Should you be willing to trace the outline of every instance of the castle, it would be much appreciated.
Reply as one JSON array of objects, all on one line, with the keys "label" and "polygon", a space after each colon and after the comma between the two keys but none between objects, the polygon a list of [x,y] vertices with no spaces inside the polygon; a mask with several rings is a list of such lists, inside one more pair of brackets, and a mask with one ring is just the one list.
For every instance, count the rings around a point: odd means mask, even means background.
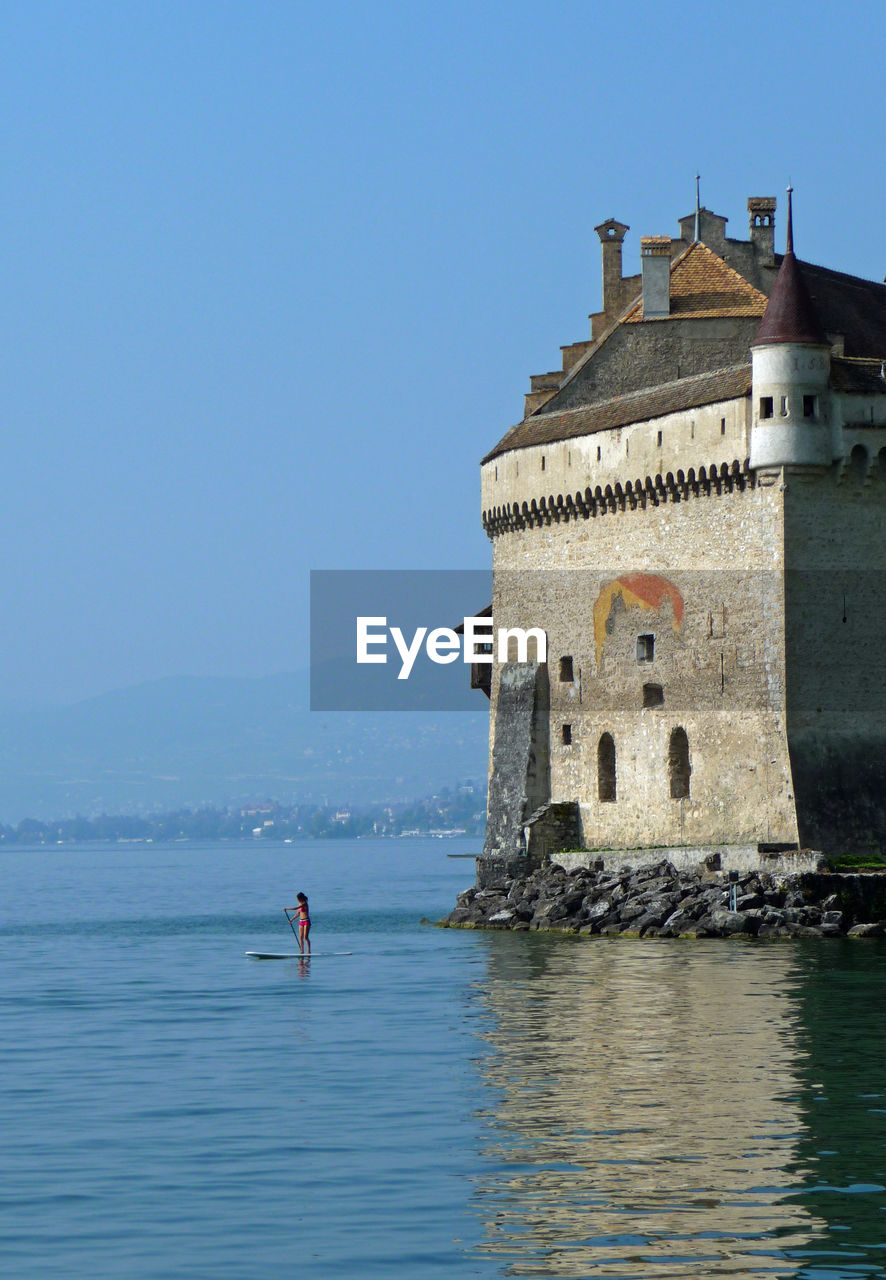
[{"label": "castle", "polygon": [[562,370],[532,377],[523,417],[482,460],[482,520],[493,547],[495,627],[542,628],[547,639],[546,663],[514,652],[476,676],[491,698],[489,815],[480,877],[569,849],[631,864],[683,851],[721,856],[723,868],[774,858],[802,861],[802,850],[851,852],[886,848],[886,681],[879,661],[886,648],[886,286],[805,262],[794,255],[790,191],[785,253],[775,252],[775,198],[750,198],[748,240],[728,238],[725,218],[700,207],[679,222],[680,235],[642,237],[639,275],[623,276],[625,225],[611,218],[596,228],[602,246],[603,310],[591,316],[591,338],[562,347]]}]

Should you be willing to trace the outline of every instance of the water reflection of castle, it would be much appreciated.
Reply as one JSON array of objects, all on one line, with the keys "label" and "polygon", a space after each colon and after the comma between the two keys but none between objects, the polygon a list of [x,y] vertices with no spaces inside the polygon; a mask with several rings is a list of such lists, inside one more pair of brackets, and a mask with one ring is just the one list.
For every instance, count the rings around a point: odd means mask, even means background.
[{"label": "water reflection of castle", "polygon": [[787,1257],[823,1233],[827,1225],[790,1195],[803,1175],[798,1145],[804,1128],[798,1074],[803,1058],[799,1005],[790,995],[798,961],[792,949],[689,948],[620,942],[592,947],[551,944],[547,939],[493,935],[486,939],[490,963],[482,994],[492,1017],[485,1074],[501,1099],[489,1115],[490,1139],[485,1154],[496,1170],[478,1190],[478,1205],[488,1233],[482,1250],[500,1257],[508,1274],[566,1276],[768,1276],[797,1274],[802,1264]]}]

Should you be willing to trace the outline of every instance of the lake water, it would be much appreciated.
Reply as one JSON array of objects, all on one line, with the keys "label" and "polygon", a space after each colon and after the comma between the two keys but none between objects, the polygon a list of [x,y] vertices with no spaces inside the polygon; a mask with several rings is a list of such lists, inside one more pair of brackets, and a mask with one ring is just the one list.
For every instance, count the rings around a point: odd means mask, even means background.
[{"label": "lake water", "polygon": [[[418,840],[287,845],[157,845],[1,850],[2,1070],[0,1077],[0,1269],[14,1280],[277,1280],[284,1275],[422,1280],[426,1277],[865,1277],[886,1275],[886,948],[882,942],[762,943],[597,939],[437,930],[419,923],[443,915],[473,876],[473,863],[445,856],[472,848],[466,842]],[[290,950],[294,941],[281,911],[301,888],[310,894],[315,952],[352,951],[299,964],[248,961],[246,949]]]}]

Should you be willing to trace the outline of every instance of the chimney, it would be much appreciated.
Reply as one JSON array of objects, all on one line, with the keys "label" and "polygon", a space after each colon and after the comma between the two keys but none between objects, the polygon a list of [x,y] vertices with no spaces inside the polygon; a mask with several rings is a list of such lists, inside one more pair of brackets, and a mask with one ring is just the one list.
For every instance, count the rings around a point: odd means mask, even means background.
[{"label": "chimney", "polygon": [[642,292],[643,306],[643,316],[644,320],[669,317],[670,261],[671,240],[666,236],[649,236],[641,239]]},{"label": "chimney", "polygon": [[749,197],[747,202],[749,218],[749,239],[755,247],[755,256],[771,263],[774,255],[774,233],[776,201],[775,197]]},{"label": "chimney", "polygon": [[617,312],[621,309],[623,292],[622,285],[622,246],[628,226],[611,218],[595,228],[601,242],[602,250],[602,311],[607,314]]}]

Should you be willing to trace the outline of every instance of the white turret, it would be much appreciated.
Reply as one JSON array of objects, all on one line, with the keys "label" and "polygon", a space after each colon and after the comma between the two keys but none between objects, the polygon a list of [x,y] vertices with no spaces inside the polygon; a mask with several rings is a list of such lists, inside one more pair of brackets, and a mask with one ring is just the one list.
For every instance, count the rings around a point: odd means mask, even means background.
[{"label": "white turret", "polygon": [[787,248],[752,349],[752,398],[753,412],[750,455],[751,469],[785,465],[826,466],[832,462],[830,422],[830,345],[822,329],[793,251],[791,193],[788,189]]}]

